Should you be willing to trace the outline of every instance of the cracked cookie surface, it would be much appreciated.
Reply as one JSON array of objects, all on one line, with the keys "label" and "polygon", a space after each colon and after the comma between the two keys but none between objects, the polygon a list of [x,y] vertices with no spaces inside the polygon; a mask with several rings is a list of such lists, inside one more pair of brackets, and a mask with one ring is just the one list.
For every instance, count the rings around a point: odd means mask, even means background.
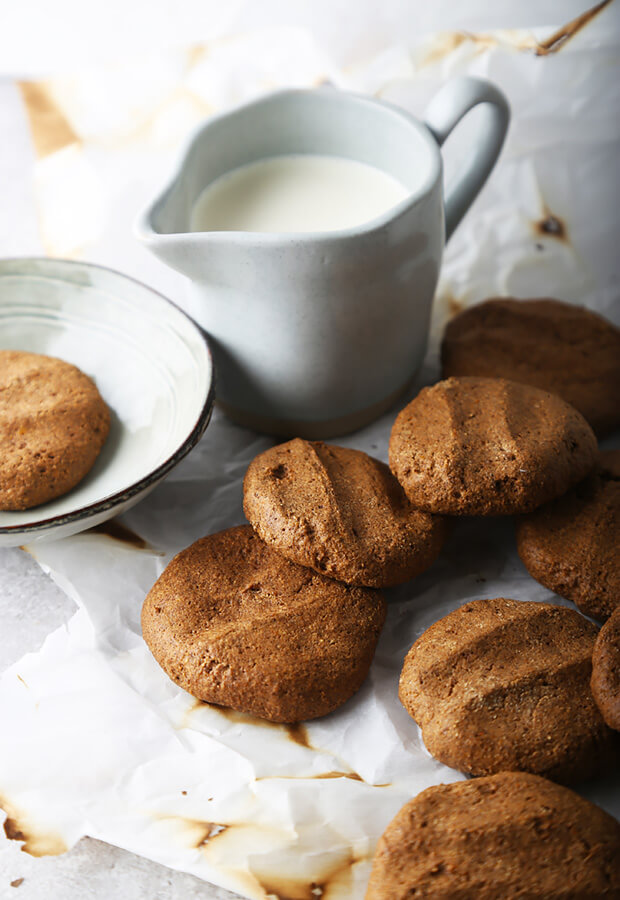
[{"label": "cracked cookie surface", "polygon": [[620,607],[618,607],[600,630],[594,648],[592,664],[593,666],[591,684],[593,695],[607,725],[620,732]]},{"label": "cracked cookie surface", "polygon": [[532,577],[554,592],[576,604],[585,614],[602,621],[608,618],[620,604],[620,449],[601,452],[597,469],[588,477],[563,496],[516,521],[517,548],[520,557]]},{"label": "cracked cookie surface", "polygon": [[448,530],[444,519],[414,509],[399,484],[385,464],[358,450],[317,442],[295,439],[267,450],[252,461],[244,479],[244,512],[261,538],[291,560],[349,584],[372,587],[385,587],[402,583],[426,570],[438,555]]},{"label": "cracked cookie surface", "polygon": [[42,355],[18,351],[0,350],[0,510],[23,510],[38,506],[66,493],[82,480],[95,463],[109,432],[110,413],[93,380],[76,367],[59,359]]},{"label": "cracked cookie surface", "polygon": [[427,788],[397,812],[378,843],[365,900],[403,900],[407,898],[458,898],[462,900],[488,900],[525,898],[545,900],[582,900],[586,898],[620,896],[620,824],[602,809],[572,791],[536,776],[508,771],[494,776]]},{"label": "cracked cookie surface", "polygon": [[169,564],[147,596],[142,609],[142,634],[155,659],[173,681],[198,699],[278,722],[295,722],[322,716],[340,706],[359,689],[369,670],[386,613],[386,604],[378,592],[344,585],[289,561],[265,544],[249,526],[240,526],[205,537],[177,555]]},{"label": "cracked cookie surface", "polygon": [[581,414],[559,397],[536,388],[497,378],[460,377],[447,379],[422,390],[399,414],[392,429],[389,447],[390,467],[413,505],[428,512],[458,515],[502,515],[528,512],[562,494],[590,472],[597,463],[597,443],[594,433]]},{"label": "cracked cookie surface", "polygon": [[494,298],[466,309],[450,321],[446,327],[441,349],[443,377],[468,376],[500,377],[526,384],[557,394],[579,410],[599,436],[610,433],[620,426],[620,329],[596,313],[583,307],[551,299],[519,300],[511,298]]},{"label": "cracked cookie surface", "polygon": [[406,657],[400,678],[399,699],[421,728],[426,747],[434,757],[449,766],[472,775],[487,775],[510,770],[528,771],[563,783],[592,777],[620,763],[620,736],[608,728],[596,705],[590,687],[593,649],[598,628],[573,609],[541,603],[500,598],[473,601],[448,614],[425,631],[415,642]]}]

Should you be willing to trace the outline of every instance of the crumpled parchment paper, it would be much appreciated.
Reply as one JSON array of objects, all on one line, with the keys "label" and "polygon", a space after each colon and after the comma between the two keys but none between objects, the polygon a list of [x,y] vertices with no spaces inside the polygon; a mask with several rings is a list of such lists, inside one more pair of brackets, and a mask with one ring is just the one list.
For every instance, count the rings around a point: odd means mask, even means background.
[{"label": "crumpled parchment paper", "polygon": [[[356,696],[329,717],[296,726],[278,726],[198,703],[166,678],[141,640],[139,621],[142,599],[173,554],[201,536],[243,521],[241,479],[250,460],[273,442],[233,425],[217,412],[201,443],[162,485],[118,523],[28,550],[79,607],[70,622],[50,635],[40,650],[15,663],[0,679],[0,804],[7,813],[3,830],[33,854],[59,853],[86,833],[253,898],[362,898],[377,838],[402,804],[427,786],[463,777],[428,756],[416,727],[396,698],[402,658],[415,638],[435,620],[469,599],[498,596],[562,602],[531,579],[517,558],[510,520],[460,520],[435,566],[414,581],[386,592],[390,611],[369,678]],[[42,236],[49,254],[88,257],[142,278],[180,302],[182,279],[146,255],[129,234],[132,218],[167,175],[184,133],[206,114],[274,87],[330,81],[340,87],[375,93],[421,114],[434,91],[451,75],[469,73],[491,78],[504,89],[513,107],[513,122],[502,160],[447,249],[435,310],[435,339],[417,386],[436,377],[436,335],[447,315],[488,295],[553,296],[590,305],[618,321],[618,224],[620,213],[616,167],[620,113],[617,6],[612,3],[568,38],[555,28],[482,34],[449,33],[422,37],[415,46],[390,48],[343,70],[301,29],[272,28],[116,68],[21,85],[38,156],[34,174]],[[393,412],[362,431],[338,441],[385,459]],[[620,778],[607,778],[576,788],[620,818]],[[476,128],[473,115],[447,147],[447,183]]]}]

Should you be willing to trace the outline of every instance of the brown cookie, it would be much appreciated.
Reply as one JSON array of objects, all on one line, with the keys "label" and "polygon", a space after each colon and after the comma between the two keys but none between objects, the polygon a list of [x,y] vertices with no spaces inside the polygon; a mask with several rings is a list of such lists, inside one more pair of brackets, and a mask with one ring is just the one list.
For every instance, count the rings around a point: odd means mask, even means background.
[{"label": "brown cookie", "polygon": [[594,648],[592,662],[591,688],[595,700],[607,725],[620,732],[620,606],[618,606],[607,621],[602,627],[597,637]]},{"label": "brown cookie", "polygon": [[386,606],[379,593],[344,585],[290,562],[262,542],[249,526],[240,526],[203,538],[175,556],[146,597],[142,612],[143,637],[158,662],[171,679],[197,698],[277,722],[293,722],[323,716],[341,705],[359,689],[369,670],[386,613]]},{"label": "brown cookie", "polygon": [[472,601],[437,621],[414,643],[405,660],[401,675],[399,695],[404,706],[421,728],[426,747],[435,758],[456,769],[474,775],[486,775],[504,771],[527,771],[565,782],[587,778],[620,761],[620,740],[605,724],[590,691],[592,652],[598,629],[575,610],[548,604],[501,599]]},{"label": "brown cookie", "polygon": [[443,898],[447,900],[514,900],[521,898],[548,900],[585,900],[589,898],[620,898],[620,825],[612,816],[570,790],[528,773],[506,772],[488,777],[428,788],[404,806],[387,827],[377,846],[365,900],[412,900],[416,898]]},{"label": "brown cookie", "polygon": [[387,466],[363,452],[318,442],[295,439],[260,454],[249,466],[244,482],[244,512],[261,538],[291,560],[349,584],[372,587],[383,587],[403,583],[428,568],[437,557],[445,536],[446,526],[444,519],[415,510]]},{"label": "brown cookie", "polygon": [[37,506],[66,493],[78,483],[91,469],[107,437],[110,424],[110,413],[93,381],[76,367],[56,358],[16,351],[0,350],[0,510],[22,510]]},{"label": "brown cookie", "polygon": [[561,596],[574,602],[585,614],[604,621],[620,604],[620,449],[600,453],[599,468],[565,495],[516,521],[517,550],[529,573],[543,585]]},{"label": "brown cookie", "polygon": [[597,442],[592,430],[582,416],[561,398],[535,388],[500,379],[464,377],[448,379],[422,390],[398,416],[392,430],[389,448],[390,466],[414,506],[428,512],[458,515],[501,515],[529,511],[560,495],[590,472],[597,462]]},{"label": "brown cookie", "polygon": [[454,318],[446,327],[441,352],[444,378],[451,376],[473,376],[500,377],[540,388],[560,396],[581,412],[598,435],[609,433],[620,426],[620,329],[597,314],[582,307],[550,299],[530,300],[501,299],[497,298],[481,303],[467,309]]}]

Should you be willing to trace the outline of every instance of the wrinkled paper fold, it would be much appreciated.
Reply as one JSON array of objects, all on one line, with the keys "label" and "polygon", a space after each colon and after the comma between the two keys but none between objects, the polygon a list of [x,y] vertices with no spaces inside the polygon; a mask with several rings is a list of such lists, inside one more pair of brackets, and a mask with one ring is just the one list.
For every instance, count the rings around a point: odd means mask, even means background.
[{"label": "wrinkled paper fold", "polygon": [[[29,549],[36,560],[78,604],[74,618],[1,676],[0,803],[6,810],[5,832],[34,854],[61,852],[84,835],[96,837],[254,899],[272,894],[294,900],[362,898],[377,838],[402,804],[427,786],[463,777],[428,756],[417,728],[397,700],[401,661],[412,642],[431,623],[467,600],[498,596],[561,602],[529,577],[516,555],[511,521],[460,521],[432,569],[408,584],[386,592],[390,611],[369,678],[356,696],[329,717],[296,726],[278,726],[199,703],[166,678],[141,640],[139,617],[144,596],[173,554],[199,537],[242,521],[242,479],[249,461],[272,442],[237,427],[216,413],[200,445],[123,523]],[[207,114],[278,86],[332,83],[338,87],[369,92],[421,114],[433,93],[447,78],[465,73],[491,78],[510,98],[514,116],[502,160],[447,249],[435,310],[435,339],[419,384],[436,377],[436,334],[448,314],[490,295],[551,296],[586,304],[618,319],[618,223],[620,216],[617,177],[619,100],[617,12],[612,4],[552,53],[543,47],[552,30],[423,36],[413,48],[393,47],[343,70],[302,29],[269,29],[115,68],[52,79],[22,88],[38,156],[34,177],[43,242],[50,255],[84,256],[138,276],[181,302],[182,279],[147,256],[130,235],[130,222],[166,177],[179,151],[181,137]],[[393,412],[361,432],[339,441],[385,460]],[[577,789],[620,817],[620,780],[606,779]],[[446,170],[448,184],[477,129],[474,114],[448,143]]]}]

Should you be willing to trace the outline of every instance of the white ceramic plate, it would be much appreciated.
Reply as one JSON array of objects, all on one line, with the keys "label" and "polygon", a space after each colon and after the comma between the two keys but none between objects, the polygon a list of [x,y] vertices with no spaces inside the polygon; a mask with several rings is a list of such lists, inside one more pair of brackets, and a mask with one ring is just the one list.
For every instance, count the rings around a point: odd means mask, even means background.
[{"label": "white ceramic plate", "polygon": [[109,437],[93,469],[72,491],[48,503],[26,511],[0,513],[0,546],[10,546],[66,536],[98,524],[126,510],[147,494],[196,444],[208,424],[214,400],[214,372],[206,336],[194,322],[169,301],[151,289],[119,273],[91,264],[40,258],[0,260],[0,348],[22,350],[54,356],[74,364],[92,377],[113,414]]}]

